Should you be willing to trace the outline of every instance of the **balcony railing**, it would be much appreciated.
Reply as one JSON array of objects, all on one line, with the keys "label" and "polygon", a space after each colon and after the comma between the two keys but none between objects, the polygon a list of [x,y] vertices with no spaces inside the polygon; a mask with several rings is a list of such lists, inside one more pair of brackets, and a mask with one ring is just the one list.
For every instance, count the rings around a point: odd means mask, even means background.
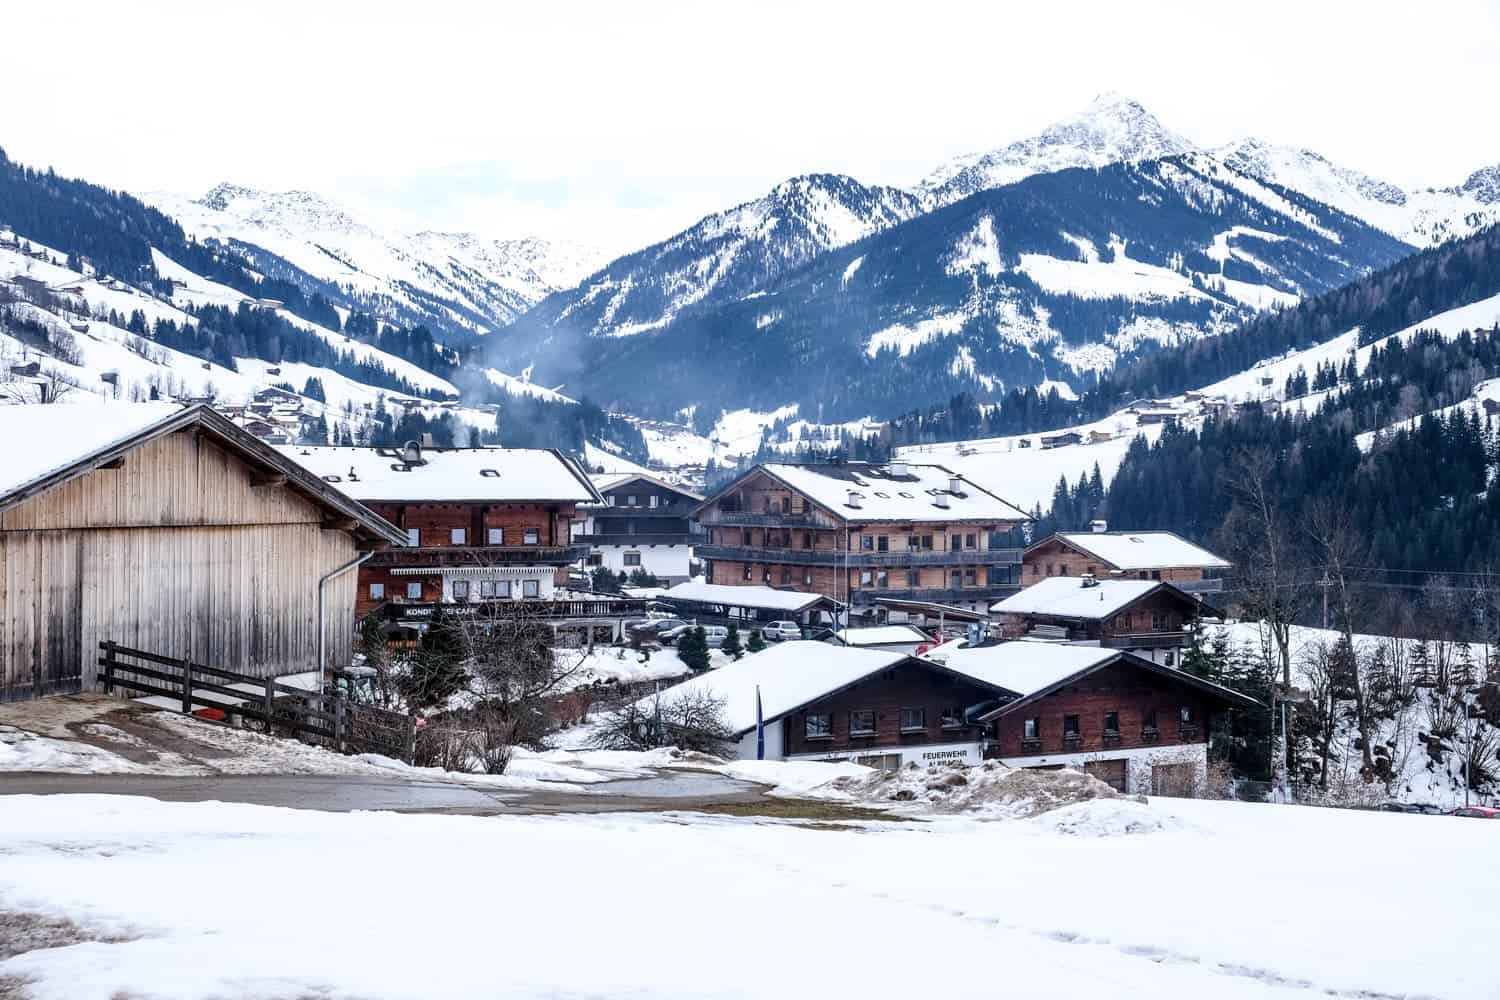
[{"label": "balcony railing", "polygon": [[771,564],[896,568],[931,566],[971,566],[1016,565],[1020,563],[1020,549],[969,549],[958,551],[903,550],[895,551],[853,551],[701,544],[695,547],[695,554],[700,558]]},{"label": "balcony railing", "polygon": [[850,602],[858,606],[868,606],[883,600],[900,600],[950,604],[961,601],[977,601],[992,602],[1017,592],[1019,586],[1012,584],[983,584],[970,587],[954,588],[897,589],[891,588],[856,588],[849,596]]},{"label": "balcony railing", "polygon": [[1142,649],[1176,647],[1180,648],[1189,645],[1191,637],[1189,633],[1179,630],[1114,635],[1101,638],[1101,645],[1108,648],[1123,649]]},{"label": "balcony railing", "polygon": [[1211,578],[1211,579],[1172,581],[1173,586],[1185,592],[1195,594],[1222,593],[1225,588],[1225,581],[1221,578]]},{"label": "balcony railing", "polygon": [[384,567],[399,566],[461,566],[566,565],[580,561],[589,554],[590,546],[581,544],[565,545],[469,546],[465,545],[398,547],[377,551],[367,565]]},{"label": "balcony railing", "polygon": [[699,522],[706,526],[713,525],[717,526],[794,527],[833,529],[839,527],[832,521],[814,514],[789,514],[773,512],[728,512],[713,510],[705,510],[698,517]]},{"label": "balcony railing", "polygon": [[685,545],[693,545],[705,537],[682,532],[644,532],[631,534],[627,533],[581,534],[573,536],[573,542],[579,545],[598,546],[602,545],[614,546]]},{"label": "balcony railing", "polygon": [[379,612],[386,620],[413,622],[430,621],[441,610],[447,617],[463,619],[482,619],[515,617],[536,618],[613,618],[645,615],[652,604],[648,600],[604,597],[560,600],[547,598],[519,598],[457,602],[413,602],[391,601],[380,606]]}]

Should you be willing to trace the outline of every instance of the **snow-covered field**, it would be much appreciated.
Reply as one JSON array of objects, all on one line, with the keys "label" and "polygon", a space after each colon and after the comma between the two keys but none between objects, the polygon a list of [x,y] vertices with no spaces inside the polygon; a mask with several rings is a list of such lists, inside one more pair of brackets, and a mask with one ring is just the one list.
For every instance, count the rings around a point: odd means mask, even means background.
[{"label": "snow-covered field", "polygon": [[1500,936],[1500,866],[1484,863],[1495,851],[1496,825],[1474,820],[1160,799],[1145,808],[1160,820],[1154,833],[1113,834],[1117,800],[1089,803],[1028,820],[821,824],[667,813],[486,818],[378,813],[328,813],[215,803],[177,804],[102,795],[8,798],[0,834],[0,915],[18,927],[21,914],[72,921],[78,943],[24,952],[0,963],[0,983],[36,1000],[343,997],[910,996],[936,977],[977,995],[1170,998],[1419,997],[1483,1000],[1495,996],[1494,943]]}]

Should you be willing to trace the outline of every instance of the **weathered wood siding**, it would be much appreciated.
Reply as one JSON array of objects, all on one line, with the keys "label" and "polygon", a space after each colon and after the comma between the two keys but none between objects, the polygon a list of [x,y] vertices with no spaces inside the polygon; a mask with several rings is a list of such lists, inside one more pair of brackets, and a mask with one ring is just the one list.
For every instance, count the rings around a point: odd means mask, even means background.
[{"label": "weathered wood siding", "polygon": [[[94,686],[98,643],[107,637],[129,646],[263,676],[315,668],[317,579],[356,555],[351,533],[323,529],[320,508],[283,486],[254,486],[250,468],[209,440],[187,430],[148,442],[127,455],[121,468],[93,471],[0,515],[0,702]],[[356,577],[352,572],[328,584],[324,625],[329,663],[348,662]]]}]

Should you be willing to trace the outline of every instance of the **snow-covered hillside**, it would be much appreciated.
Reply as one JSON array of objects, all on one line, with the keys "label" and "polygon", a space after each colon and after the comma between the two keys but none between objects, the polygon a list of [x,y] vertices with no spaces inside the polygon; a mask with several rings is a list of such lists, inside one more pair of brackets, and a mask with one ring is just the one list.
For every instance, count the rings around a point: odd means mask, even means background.
[{"label": "snow-covered hillside", "polygon": [[[1128,407],[1097,421],[1036,433],[899,448],[897,454],[915,461],[931,461],[954,468],[1026,510],[1038,506],[1046,512],[1060,477],[1072,484],[1098,467],[1105,486],[1113,479],[1133,438],[1143,434],[1151,442],[1162,432],[1161,416],[1165,415],[1186,427],[1196,427],[1224,405],[1260,402],[1289,411],[1314,412],[1327,393],[1317,392],[1288,400],[1285,395],[1287,380],[1299,371],[1311,374],[1321,365],[1342,366],[1352,355],[1362,371],[1374,350],[1396,340],[1408,341],[1419,331],[1434,331],[1450,338],[1466,330],[1491,329],[1500,324],[1500,294],[1456,308],[1436,313],[1361,347],[1358,329],[1346,331],[1314,346],[1259,363],[1243,371],[1185,393]],[[1490,380],[1477,386],[1471,398],[1458,406],[1483,414],[1483,399],[1500,400],[1500,380]],[[1041,439],[1072,432],[1081,436],[1081,442],[1043,449]],[[1368,432],[1356,440],[1368,450],[1378,432]],[[1422,414],[1416,414],[1404,423],[1414,423]]]},{"label": "snow-covered hillside", "polygon": [[[324,400],[303,397],[301,404],[310,417],[323,416],[331,428],[341,423],[357,431],[381,401],[396,413],[410,409],[432,414],[446,411],[475,426],[493,427],[493,415],[365,384],[325,366],[236,356],[234,369],[167,347],[122,326],[123,318],[139,313],[148,324],[166,320],[190,328],[199,322],[188,307],[214,305],[236,308],[248,299],[242,293],[197,275],[154,249],[152,257],[160,275],[174,282],[170,301],[115,280],[68,268],[63,253],[30,241],[31,255],[0,246],[0,392],[15,401],[34,401],[40,394],[61,391],[61,402],[83,404],[151,398],[209,398],[226,407],[242,406],[259,390],[278,383],[302,390],[311,378],[321,384]],[[400,358],[278,309],[277,317],[327,343],[352,360],[379,366],[420,391],[455,396],[459,391],[449,382]]]},{"label": "snow-covered hillside", "polygon": [[539,239],[492,240],[465,233],[424,232],[412,234],[377,229],[359,220],[321,196],[306,191],[267,192],[224,183],[195,199],[160,192],[143,197],[180,223],[194,238],[246,243],[270,252],[313,278],[336,287],[369,310],[401,324],[425,322],[441,330],[485,333],[511,320],[551,292],[578,283],[598,262],[598,254],[585,247],[555,244]]},{"label": "snow-covered hillside", "polygon": [[1170,130],[1140,104],[1118,93],[1106,93],[1096,98],[1086,109],[1045,129],[1037,136],[1023,139],[996,150],[967,154],[940,165],[916,186],[929,208],[948,204],[979,191],[1014,183],[1030,175],[1080,167],[1096,168],[1112,163],[1159,158],[1194,151],[1193,143]]}]

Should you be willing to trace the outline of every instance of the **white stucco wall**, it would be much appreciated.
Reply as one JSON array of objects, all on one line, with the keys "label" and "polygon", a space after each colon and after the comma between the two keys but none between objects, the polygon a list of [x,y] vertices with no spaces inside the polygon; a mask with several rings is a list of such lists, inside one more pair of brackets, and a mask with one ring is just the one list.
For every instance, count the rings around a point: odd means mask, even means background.
[{"label": "white stucco wall", "polygon": [[981,763],[984,748],[980,742],[973,741],[902,747],[878,747],[832,753],[796,755],[787,759],[824,761],[835,760],[856,760],[864,757],[900,754],[902,766],[912,763],[922,766],[951,762],[972,765]]},{"label": "white stucco wall", "polygon": [[[785,760],[783,741],[783,724],[779,720],[764,726],[766,760]],[[757,760],[757,733],[753,730],[741,738],[736,748],[736,758],[744,760]]]},{"label": "white stucco wall", "polygon": [[628,573],[636,567],[625,566],[624,557],[627,552],[639,552],[641,557],[640,568],[655,575],[665,584],[683,582],[689,580],[692,547],[688,545],[666,545],[659,544],[635,546],[595,545],[591,553],[601,556],[602,565],[617,573],[622,572]]}]

